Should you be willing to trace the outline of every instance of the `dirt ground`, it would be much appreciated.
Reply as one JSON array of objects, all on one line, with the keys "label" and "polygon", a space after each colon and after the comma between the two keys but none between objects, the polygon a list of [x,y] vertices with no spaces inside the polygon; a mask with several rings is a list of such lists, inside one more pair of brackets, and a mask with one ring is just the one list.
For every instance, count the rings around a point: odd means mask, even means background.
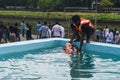
[{"label": "dirt ground", "polygon": [[[21,41],[26,41],[26,37],[22,37],[20,34]],[[33,40],[38,38],[37,37],[36,35],[32,35]]]}]

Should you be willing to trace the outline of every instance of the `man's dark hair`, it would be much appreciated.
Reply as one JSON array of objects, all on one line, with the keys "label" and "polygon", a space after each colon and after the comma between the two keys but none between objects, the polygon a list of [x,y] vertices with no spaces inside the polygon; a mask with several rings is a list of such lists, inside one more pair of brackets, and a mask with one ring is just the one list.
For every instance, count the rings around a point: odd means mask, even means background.
[{"label": "man's dark hair", "polygon": [[76,15],[75,14],[72,18],[72,20],[78,27],[80,24],[80,16]]},{"label": "man's dark hair", "polygon": [[23,21],[22,21],[23,23],[25,22]]},{"label": "man's dark hair", "polygon": [[59,24],[59,21],[57,20],[56,19],[55,24]]},{"label": "man's dark hair", "polygon": [[47,25],[47,21],[44,21],[44,25]]},{"label": "man's dark hair", "polygon": [[18,26],[18,25],[17,21],[14,25],[14,26]]},{"label": "man's dark hair", "polygon": [[38,21],[38,24],[40,24],[40,21]]}]

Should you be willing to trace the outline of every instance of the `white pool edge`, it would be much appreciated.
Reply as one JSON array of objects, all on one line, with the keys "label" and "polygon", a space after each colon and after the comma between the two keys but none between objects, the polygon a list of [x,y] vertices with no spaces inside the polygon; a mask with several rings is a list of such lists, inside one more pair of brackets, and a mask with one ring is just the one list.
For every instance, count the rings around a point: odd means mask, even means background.
[{"label": "white pool edge", "polygon": [[[26,51],[36,49],[42,48],[49,47],[56,45],[64,46],[67,41],[68,43],[69,39],[57,38],[50,38],[48,39],[41,39],[33,40],[25,41],[17,42],[2,44],[0,44],[0,54],[5,54],[9,53],[18,52]],[[89,43],[84,43],[83,48],[83,50],[92,51],[100,52],[104,53],[108,53],[113,54],[120,55],[120,45],[110,44],[95,42],[91,42]],[[75,45],[79,46],[79,42],[75,42],[72,44],[77,44]]]}]

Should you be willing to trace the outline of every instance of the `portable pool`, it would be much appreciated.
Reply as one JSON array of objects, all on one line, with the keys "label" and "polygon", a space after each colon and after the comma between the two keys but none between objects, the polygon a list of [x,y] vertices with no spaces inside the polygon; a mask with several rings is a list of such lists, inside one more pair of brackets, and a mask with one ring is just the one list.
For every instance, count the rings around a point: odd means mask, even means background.
[{"label": "portable pool", "polygon": [[[89,44],[84,44],[83,49],[83,54],[81,55],[77,54],[73,55],[68,55],[64,53],[63,48],[63,47],[68,40],[69,42],[69,39],[54,38],[52,39],[32,40],[28,41],[17,42],[13,43],[1,44],[0,47],[0,80],[119,80],[120,78],[120,47],[117,45],[107,44],[92,42]],[[73,43],[75,44],[79,46],[79,43]]]}]

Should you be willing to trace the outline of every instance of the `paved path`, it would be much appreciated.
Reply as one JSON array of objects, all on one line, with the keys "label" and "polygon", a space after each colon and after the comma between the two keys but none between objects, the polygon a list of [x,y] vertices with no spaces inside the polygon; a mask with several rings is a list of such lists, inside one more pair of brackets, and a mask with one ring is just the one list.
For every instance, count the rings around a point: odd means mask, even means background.
[{"label": "paved path", "polygon": [[[22,37],[20,34],[21,41],[26,41],[26,37]],[[36,35],[32,35],[33,40],[34,39],[37,39],[37,36]]]}]

